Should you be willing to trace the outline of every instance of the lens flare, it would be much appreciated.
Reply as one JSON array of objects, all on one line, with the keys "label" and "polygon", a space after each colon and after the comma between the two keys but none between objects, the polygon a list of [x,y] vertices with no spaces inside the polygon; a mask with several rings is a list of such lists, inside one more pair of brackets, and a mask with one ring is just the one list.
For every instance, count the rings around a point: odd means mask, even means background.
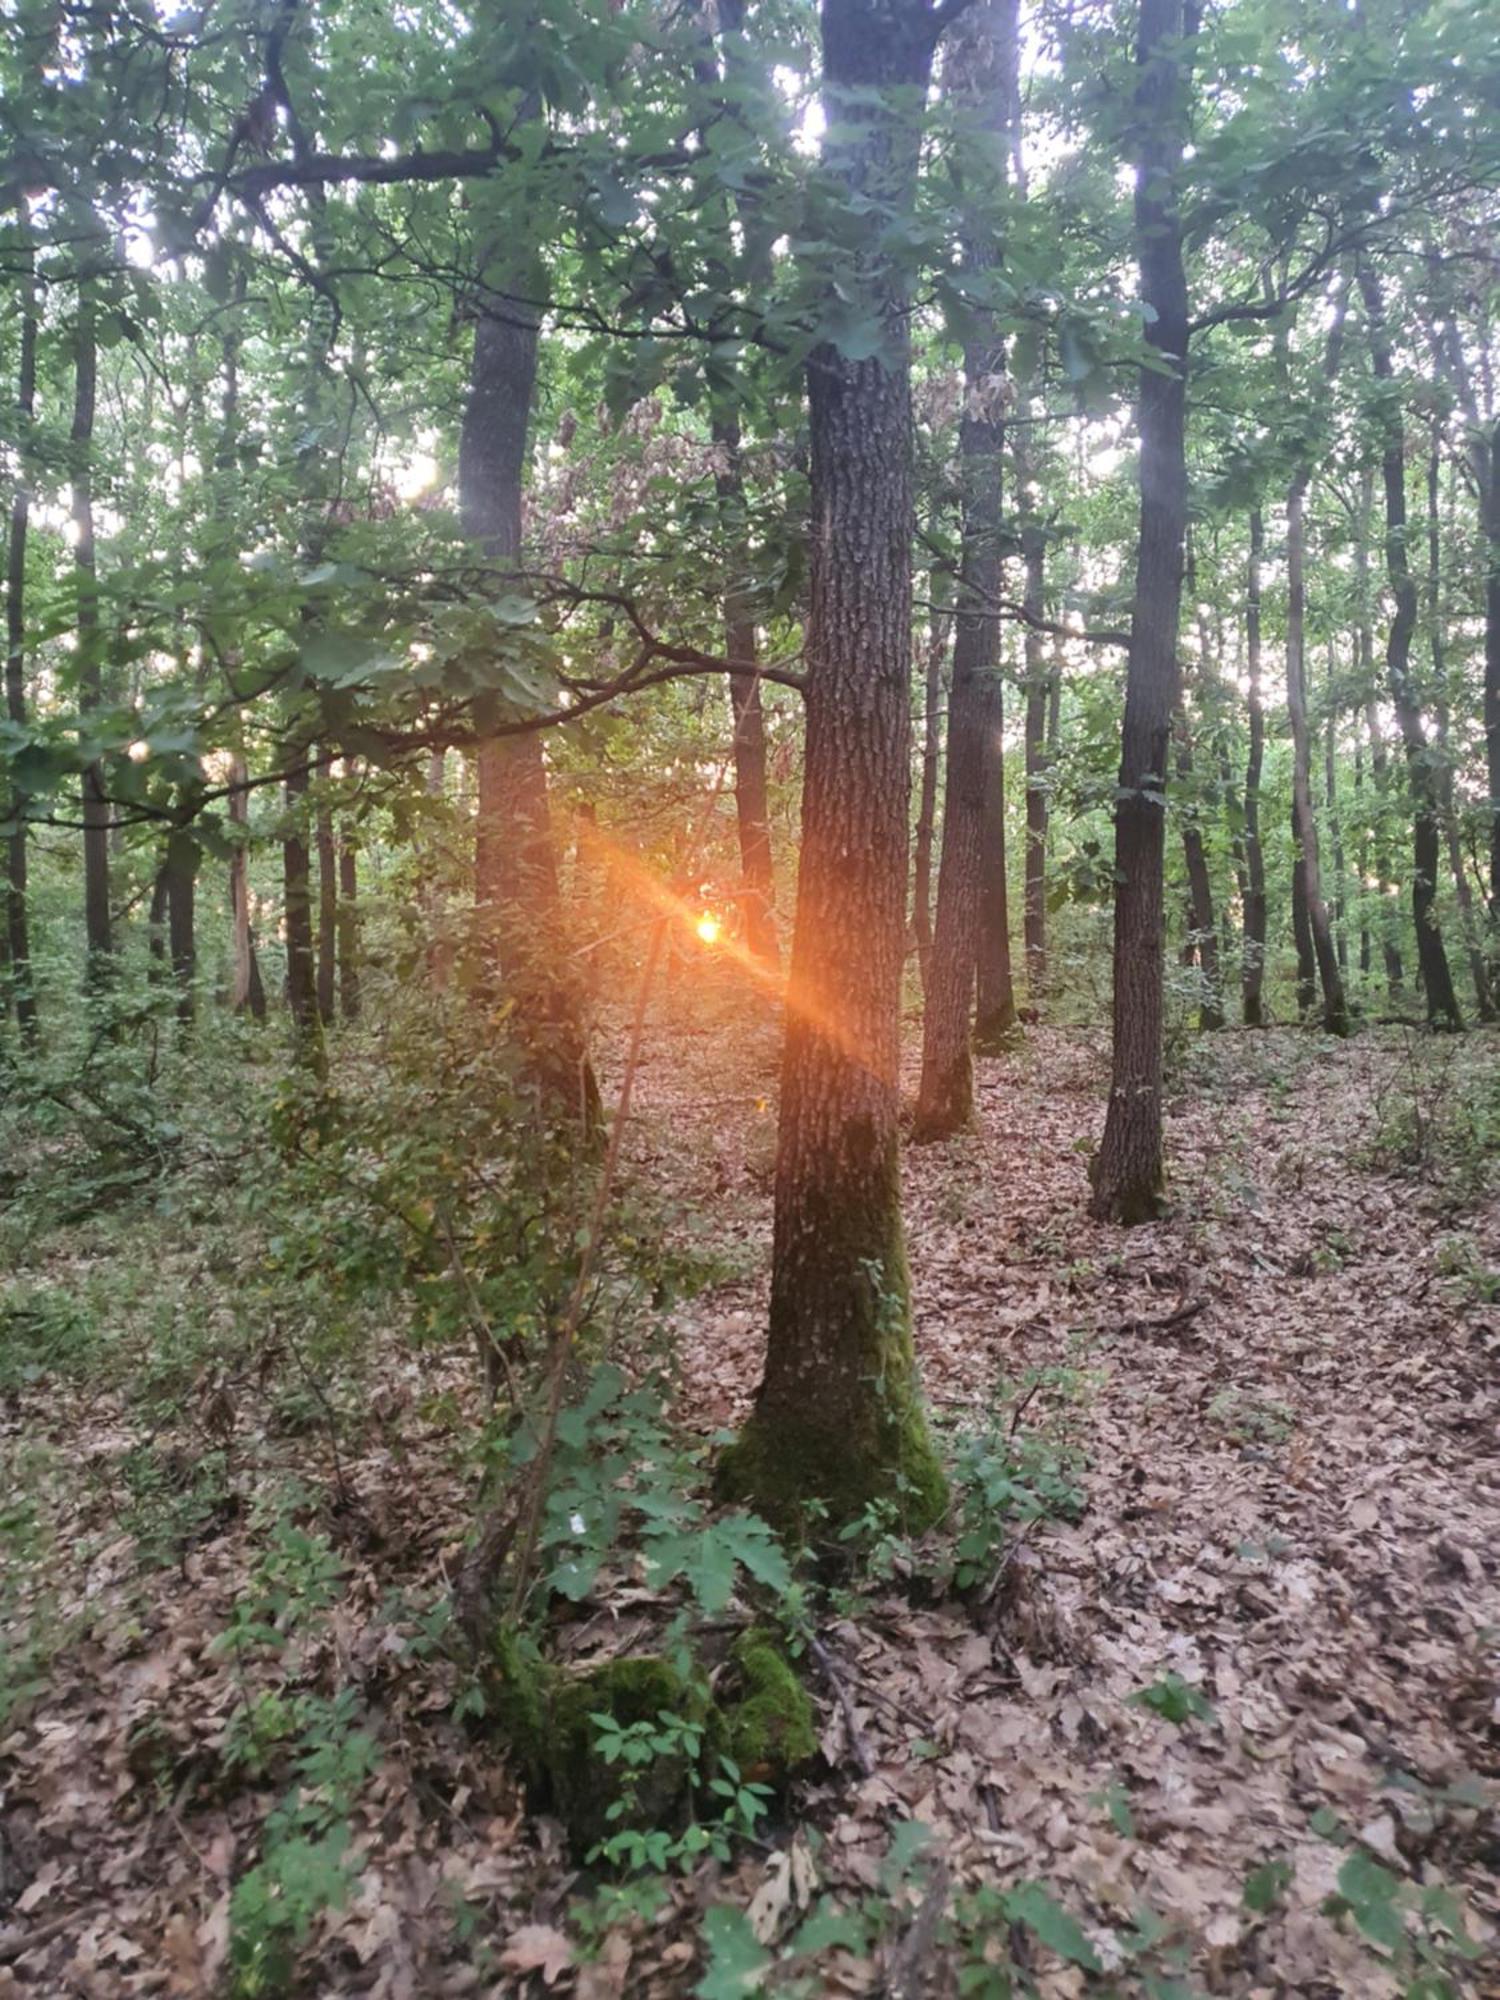
[{"label": "lens flare", "polygon": [[706,945],[713,945],[718,941],[721,931],[720,920],[711,912],[704,912],[697,919],[695,928],[698,938]]}]

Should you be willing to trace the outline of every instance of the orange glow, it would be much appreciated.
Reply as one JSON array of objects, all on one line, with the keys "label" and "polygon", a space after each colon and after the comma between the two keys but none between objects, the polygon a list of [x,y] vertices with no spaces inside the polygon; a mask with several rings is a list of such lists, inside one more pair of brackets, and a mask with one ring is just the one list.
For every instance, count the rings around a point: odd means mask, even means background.
[{"label": "orange glow", "polygon": [[721,929],[720,921],[713,913],[705,911],[697,920],[695,928],[698,937],[705,945],[712,946],[719,940]]}]

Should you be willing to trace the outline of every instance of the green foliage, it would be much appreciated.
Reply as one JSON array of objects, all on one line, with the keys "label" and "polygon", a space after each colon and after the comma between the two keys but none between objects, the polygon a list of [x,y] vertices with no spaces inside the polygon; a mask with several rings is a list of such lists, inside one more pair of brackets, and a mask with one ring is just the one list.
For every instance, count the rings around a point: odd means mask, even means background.
[{"label": "green foliage", "polygon": [[1174,1671],[1169,1671],[1154,1682],[1127,1697],[1129,1705],[1145,1708],[1174,1724],[1183,1725],[1194,1720],[1212,1720],[1213,1708],[1203,1694]]}]

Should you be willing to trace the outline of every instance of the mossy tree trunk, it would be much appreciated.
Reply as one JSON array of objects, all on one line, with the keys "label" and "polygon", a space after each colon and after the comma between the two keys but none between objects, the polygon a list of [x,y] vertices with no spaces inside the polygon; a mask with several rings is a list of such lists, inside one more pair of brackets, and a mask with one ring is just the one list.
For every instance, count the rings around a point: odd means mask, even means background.
[{"label": "mossy tree trunk", "polygon": [[[945,1503],[945,1483],[927,1435],[917,1390],[900,1207],[898,1144],[898,1043],[908,849],[913,444],[907,290],[869,237],[856,275],[879,350],[855,358],[825,341],[808,357],[812,533],[802,846],[788,992],[775,1189],[772,1286],[767,1361],[753,1416],[721,1464],[721,1489],[785,1521],[816,1500],[845,1520],[876,1498],[892,1501],[912,1526],[933,1519]],[[911,207],[935,22],[923,0],[823,0],[824,96],[830,135],[826,160],[858,202],[900,214]]]},{"label": "mossy tree trunk", "polygon": [[1143,298],[1153,313],[1145,335],[1154,352],[1154,365],[1141,370],[1138,394],[1140,469],[1139,530],[1115,837],[1112,1079],[1103,1140],[1093,1165],[1092,1214],[1133,1224],[1158,1214],[1164,1197],[1163,1075],[1165,782],[1171,720],[1178,693],[1178,646],[1187,508],[1185,445],[1188,303],[1177,192],[1186,124],[1186,65],[1196,13],[1180,0],[1142,0],[1137,39],[1135,232]]}]

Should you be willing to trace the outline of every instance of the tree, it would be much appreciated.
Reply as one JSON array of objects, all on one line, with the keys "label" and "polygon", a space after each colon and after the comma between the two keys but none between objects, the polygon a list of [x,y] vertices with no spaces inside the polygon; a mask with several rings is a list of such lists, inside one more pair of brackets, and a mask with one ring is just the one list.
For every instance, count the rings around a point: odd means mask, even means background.
[{"label": "tree", "polygon": [[[80,713],[85,715],[103,704],[103,681],[92,457],[97,395],[98,344],[94,274],[86,270],[79,275],[74,333],[74,401],[70,434],[71,494],[76,592],[77,669]],[[87,985],[97,988],[106,978],[114,953],[109,854],[110,811],[101,762],[93,759],[84,770],[81,787],[83,830]]]},{"label": "tree", "polygon": [[1267,928],[1266,877],[1260,818],[1265,739],[1265,717],[1262,687],[1261,584],[1264,530],[1259,508],[1250,514],[1246,588],[1245,633],[1249,721],[1244,813],[1244,842],[1247,885],[1243,909],[1242,1014],[1246,1027],[1265,1026],[1264,987]]},{"label": "tree", "polygon": [[1402,735],[1413,814],[1412,906],[1428,1021],[1434,1028],[1461,1029],[1462,1020],[1439,925],[1436,898],[1440,864],[1441,816],[1440,789],[1411,672],[1411,653],[1418,615],[1418,594],[1407,547],[1406,464],[1402,409],[1396,389],[1381,283],[1368,259],[1359,267],[1359,286],[1364,305],[1372,371],[1379,394],[1376,415],[1382,436],[1381,471],[1385,502],[1385,546],[1387,577],[1395,607],[1387,637],[1386,668],[1388,689]]},{"label": "tree", "polygon": [[[31,502],[30,432],[36,409],[38,318],[33,248],[23,208],[19,224],[21,273],[18,293],[21,321],[16,397],[16,464],[7,541],[5,701],[7,719],[15,730],[24,730],[27,720],[26,676],[26,564]],[[7,838],[7,886],[5,939],[9,964],[7,996],[24,1039],[34,1043],[39,1028],[31,958],[28,895],[28,840],[23,789],[13,780],[8,803],[12,822]]]},{"label": "tree", "polygon": [[[912,1136],[920,1141],[944,1138],[968,1125],[973,1113],[971,1018],[978,983],[979,1025],[989,1045],[1014,1028],[1005,901],[1003,728],[998,611],[1003,571],[1002,514],[1004,341],[994,312],[979,305],[964,356],[964,405],[959,432],[961,520],[941,847],[932,951],[926,993],[922,1071]],[[975,176],[979,190],[1002,189],[1014,97],[1017,23],[1016,0],[986,0],[963,14],[945,55],[945,79],[957,107],[975,123],[990,171]],[[964,276],[979,300],[999,258],[997,236],[976,190],[970,188],[964,238]]]},{"label": "tree", "polygon": [[899,1005],[907,876],[910,714],[912,459],[908,285],[882,238],[913,205],[922,107],[940,18],[918,0],[825,0],[821,16],[827,171],[842,181],[852,216],[864,215],[839,276],[856,284],[867,321],[813,347],[806,368],[811,437],[811,537],[802,846],[789,982],[775,1185],[771,1304],[766,1368],[748,1424],[721,1462],[721,1487],[783,1518],[816,1499],[844,1520],[879,1496],[915,1527],[933,1519],[945,1504],[946,1484],[926,1431],[917,1384],[900,1205],[898,1138]]},{"label": "tree", "polygon": [[1164,1194],[1162,1099],[1165,787],[1169,737],[1179,678],[1177,653],[1187,512],[1186,389],[1189,313],[1177,188],[1186,128],[1187,51],[1196,28],[1196,12],[1179,0],[1141,0],[1136,62],[1134,142],[1136,149],[1135,236],[1143,299],[1151,316],[1144,335],[1153,355],[1141,371],[1137,409],[1140,452],[1139,528],[1115,835],[1113,1049],[1110,1094],[1103,1140],[1092,1170],[1091,1212],[1099,1218],[1138,1223],[1158,1213]]}]

